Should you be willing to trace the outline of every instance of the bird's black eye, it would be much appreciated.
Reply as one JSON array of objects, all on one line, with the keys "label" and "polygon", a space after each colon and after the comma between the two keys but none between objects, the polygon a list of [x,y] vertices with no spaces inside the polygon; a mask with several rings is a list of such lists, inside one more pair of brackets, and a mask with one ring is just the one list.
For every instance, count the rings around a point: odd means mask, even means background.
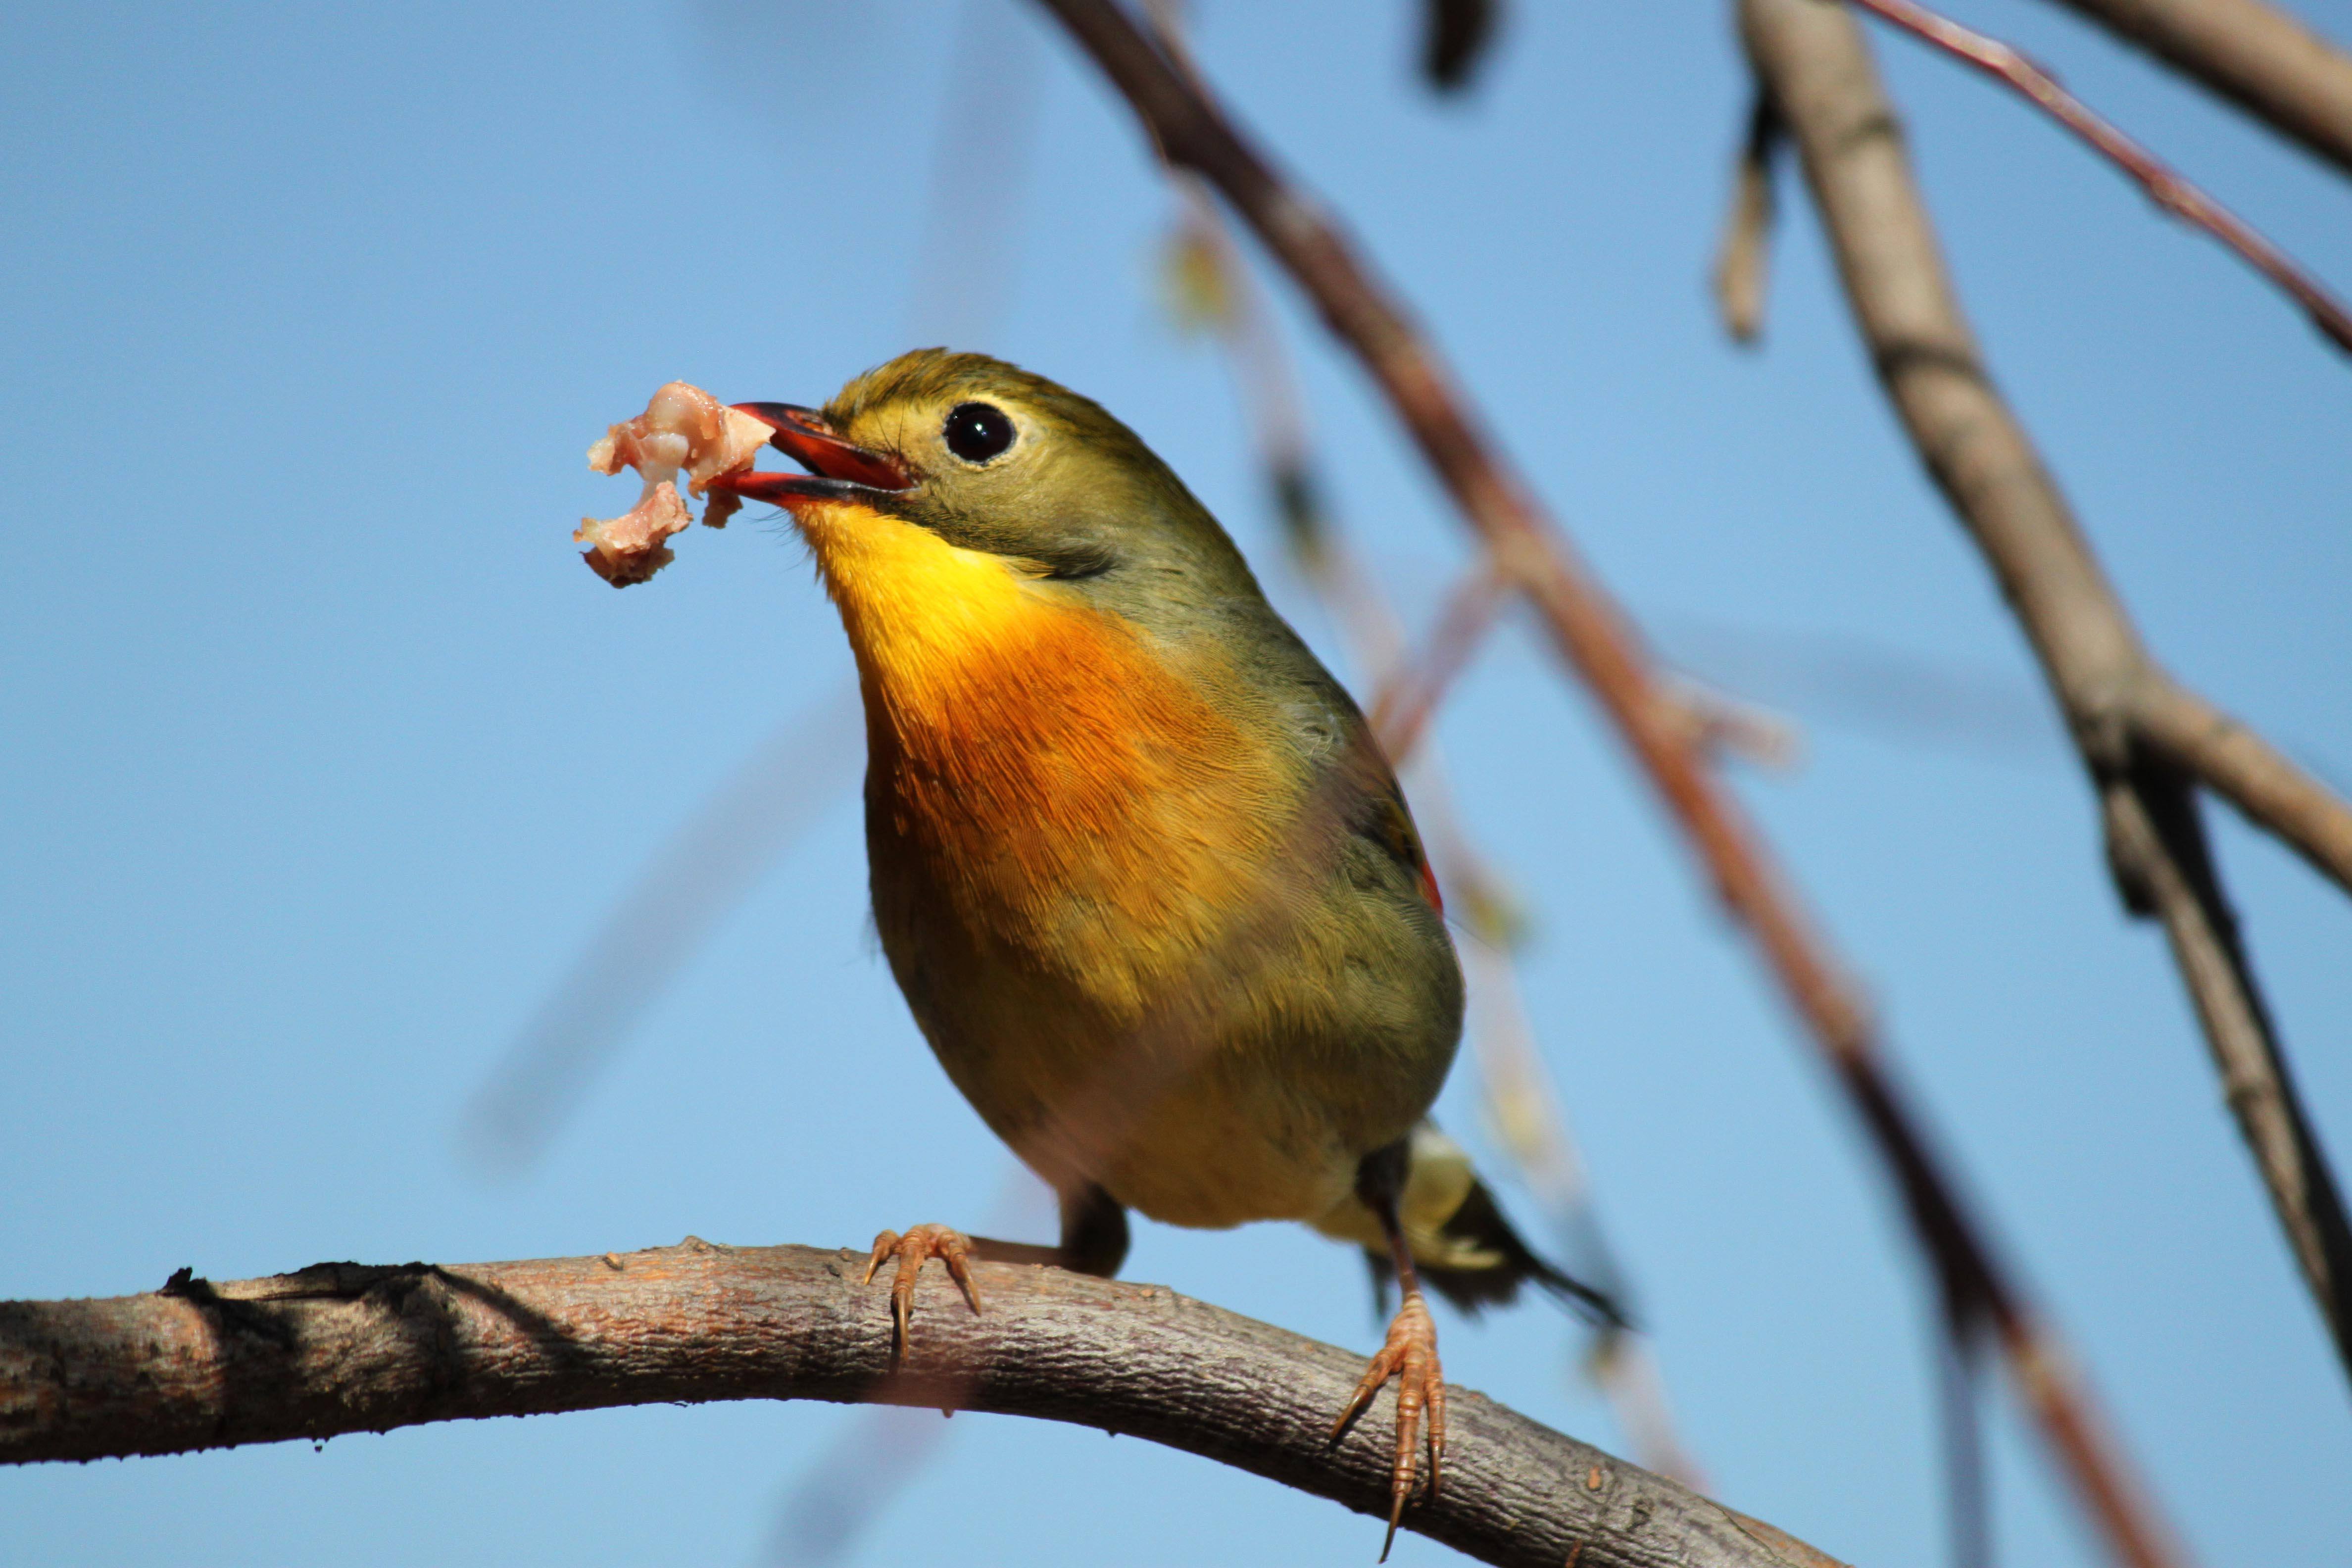
[{"label": "bird's black eye", "polygon": [[987,403],[969,402],[956,405],[947,416],[943,432],[944,441],[952,453],[968,463],[983,463],[1007,450],[1018,434],[1012,418],[1001,409]]}]

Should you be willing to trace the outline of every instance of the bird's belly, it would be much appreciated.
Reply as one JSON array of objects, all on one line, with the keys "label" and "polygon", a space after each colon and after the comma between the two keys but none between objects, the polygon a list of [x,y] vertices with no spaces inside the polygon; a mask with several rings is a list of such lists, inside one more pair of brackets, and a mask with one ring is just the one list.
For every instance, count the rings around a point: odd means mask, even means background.
[{"label": "bird's belly", "polygon": [[1277,889],[1203,910],[1180,897],[1147,921],[1113,900],[1054,900],[1028,921],[975,917],[962,894],[921,872],[918,857],[877,856],[875,912],[883,944],[921,1029],[952,1080],[989,1124],[1039,1174],[1060,1188],[1092,1181],[1125,1205],[1168,1223],[1203,1227],[1321,1216],[1349,1192],[1362,1156],[1406,1134],[1435,1098],[1459,1036],[1459,976],[1443,942],[1360,909],[1343,921]]},{"label": "bird's belly", "polygon": [[[941,1064],[982,1116],[1035,1172],[1058,1187],[1095,1182],[1123,1205],[1165,1223],[1218,1228],[1262,1219],[1308,1219],[1324,1214],[1349,1191],[1367,1143],[1360,1093],[1334,1100],[1309,1063],[1269,1042],[1159,1032],[1150,1026],[1118,1030],[1088,1005],[1056,1016],[1053,1007],[1029,1009],[1024,1027],[999,1032],[964,1010],[926,1032]],[[1376,1120],[1408,1127],[1419,1110],[1400,1107]]]},{"label": "bird's belly", "polygon": [[[1269,1097],[1237,1098],[1214,1087],[1170,1096],[1130,1130],[1128,1144],[1108,1158],[1094,1179],[1123,1205],[1166,1224],[1220,1228],[1264,1219],[1310,1220],[1328,1212],[1351,1190],[1360,1158],[1325,1119],[1269,1114]],[[1066,1146],[1040,1150],[1049,1163],[1072,1152]],[[1028,1151],[1015,1149],[1034,1166]]]}]

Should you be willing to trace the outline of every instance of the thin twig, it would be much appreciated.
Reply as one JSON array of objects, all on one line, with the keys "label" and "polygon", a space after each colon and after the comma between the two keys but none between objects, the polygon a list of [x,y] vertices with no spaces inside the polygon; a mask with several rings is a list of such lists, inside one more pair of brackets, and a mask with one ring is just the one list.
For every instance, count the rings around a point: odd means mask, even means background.
[{"label": "thin twig", "polygon": [[1399,765],[1417,749],[1435,711],[1496,621],[1510,595],[1512,584],[1488,558],[1469,568],[1448,593],[1426,647],[1418,656],[1396,661],[1381,682],[1370,711],[1370,721],[1392,765]]},{"label": "thin twig", "polygon": [[[1620,1303],[1635,1303],[1635,1294],[1597,1213],[1554,1077],[1546,1065],[1528,1014],[1507,931],[1474,929],[1460,949],[1472,1006],[1470,1039],[1479,1067],[1492,1130],[1537,1199],[1579,1275]],[[1584,1364],[1608,1399],[1628,1443],[1643,1466],[1700,1488],[1704,1472],[1678,1433],[1652,1342],[1642,1332],[1612,1328],[1597,1334]]]},{"label": "thin twig", "polygon": [[2352,58],[2324,40],[2298,19],[2262,0],[2056,0],[2224,96],[2346,173],[2352,173]]},{"label": "thin twig", "polygon": [[[668,1403],[803,1398],[990,1411],[1082,1424],[1166,1444],[1383,1517],[1392,1455],[1381,1423],[1363,1421],[1335,1444],[1327,1429],[1360,1376],[1362,1358],[1158,1288],[1005,1263],[975,1266],[987,1311],[976,1316],[940,1268],[923,1275],[908,1344],[895,1347],[887,1279],[862,1286],[863,1253],[798,1247],[732,1248],[690,1239],[675,1247],[548,1260],[455,1266],[322,1264],[289,1276],[215,1284],[181,1271],[158,1293],[101,1300],[0,1302],[0,1461],[85,1460],[332,1436],[441,1421]],[[1409,1526],[1484,1562],[1546,1568],[1574,1559],[1588,1568],[1835,1568],[1829,1559],[1781,1532],[1519,1415],[1470,1390],[1453,1389],[1446,1486],[1407,1515]]]},{"label": "thin twig", "polygon": [[1693,733],[1693,743],[1717,756],[1734,756],[1758,766],[1775,771],[1793,770],[1801,759],[1803,745],[1801,731],[1790,718],[1725,692],[1685,673],[1675,673],[1665,679],[1666,691],[1682,709]]},{"label": "thin twig", "polygon": [[[1369,721],[1391,765],[1401,767],[1418,752],[1435,714],[1519,587],[1489,558],[1466,570],[1448,592],[1426,645],[1416,654],[1391,659],[1370,708]],[[1735,755],[1767,769],[1783,770],[1795,766],[1802,749],[1799,734],[1790,721],[1720,691],[1685,674],[1660,676],[1660,695],[1674,705],[1693,745],[1710,753]]]},{"label": "thin twig", "polygon": [[2312,1135],[2217,879],[2189,786],[2192,777],[2231,777],[2235,799],[2327,870],[2347,841],[2327,836],[2342,809],[2251,737],[2176,688],[2155,666],[2028,435],[1990,381],[1950,282],[1903,147],[1899,123],[1852,16],[1814,0],[1739,0],[1749,58],[1786,113],[1858,323],[1888,394],[1928,469],[1985,557],[2043,668],[2101,801],[2110,864],[2126,908],[2162,921],[2236,1116],[2295,1257],[2347,1370],[2352,1372],[2352,1236],[2336,1184]]},{"label": "thin twig", "polygon": [[1769,95],[1759,89],[1754,94],[1736,168],[1733,201],[1713,276],[1714,291],[1727,331],[1740,344],[1753,343],[1759,338],[1765,316],[1770,240],[1776,216],[1772,163],[1786,133]]},{"label": "thin twig", "polygon": [[537,1162],[661,993],[822,809],[856,783],[860,757],[858,695],[846,682],[825,704],[783,721],[656,851],[468,1101],[459,1132],[459,1148],[483,1174],[512,1178]]},{"label": "thin twig", "polygon": [[2215,236],[2302,306],[2316,328],[2340,349],[2352,353],[2352,315],[2321,285],[2269,240],[2066,91],[2043,69],[2010,45],[1977,32],[1910,0],[1848,0],[1958,58],[2003,82],[2043,110],[2138,182],[2160,208]]},{"label": "thin twig", "polygon": [[2122,1463],[2054,1336],[1999,1266],[1981,1224],[1968,1213],[1910,1107],[1880,1065],[1877,1038],[1864,1007],[1735,801],[1713,775],[1628,623],[1488,437],[1444,362],[1332,222],[1274,171],[1199,87],[1186,79],[1110,0],[1044,0],[1134,110],[1167,158],[1206,175],[1315,303],[1336,336],[1357,355],[1465,516],[1526,589],[1561,656],[1582,676],[1696,847],[1724,904],[1754,937],[1779,984],[1850,1097],[1904,1194],[1915,1227],[1953,1300],[1979,1305],[1998,1323],[2011,1366],[2084,1501],[2125,1561],[2148,1568],[2180,1561]]}]

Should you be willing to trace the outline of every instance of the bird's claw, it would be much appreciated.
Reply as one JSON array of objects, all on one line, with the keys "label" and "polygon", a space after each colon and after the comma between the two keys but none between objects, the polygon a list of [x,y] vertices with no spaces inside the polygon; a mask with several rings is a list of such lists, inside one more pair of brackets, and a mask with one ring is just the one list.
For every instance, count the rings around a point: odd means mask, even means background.
[{"label": "bird's claw", "polygon": [[1348,1405],[1332,1426],[1331,1437],[1336,1442],[1392,1378],[1398,1384],[1394,1455],[1391,1471],[1391,1507],[1381,1560],[1385,1563],[1403,1509],[1414,1489],[1424,1412],[1429,1467],[1425,1501],[1438,1495],[1446,1431],[1444,1386],[1433,1324],[1422,1294],[1416,1289],[1407,1294],[1391,1324],[1384,1345],[1372,1359]]},{"label": "bird's claw", "polygon": [[887,1228],[876,1237],[863,1283],[870,1283],[885,1259],[896,1256],[897,1263],[891,1291],[895,1328],[894,1360],[903,1353],[908,1342],[914,1288],[924,1263],[933,1256],[941,1259],[964,1294],[975,1316],[982,1313],[982,1301],[970,1269],[971,1242],[961,1233],[944,1225],[928,1224],[915,1226],[903,1235]]}]

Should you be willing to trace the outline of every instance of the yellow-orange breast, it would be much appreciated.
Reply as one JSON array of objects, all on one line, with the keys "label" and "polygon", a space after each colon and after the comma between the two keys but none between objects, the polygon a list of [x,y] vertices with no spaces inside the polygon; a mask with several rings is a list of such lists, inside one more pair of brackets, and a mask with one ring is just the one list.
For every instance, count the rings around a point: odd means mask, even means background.
[{"label": "yellow-orange breast", "polygon": [[1245,703],[1214,648],[1166,648],[1121,618],[1084,605],[1006,557],[958,548],[912,524],[835,503],[802,517],[857,657],[867,701],[873,852],[912,862],[894,868],[926,883],[941,906],[925,916],[950,919],[1018,964],[1062,973],[1117,1012],[1145,1006],[1152,974],[1183,963],[1234,909],[1283,824],[1295,786],[1285,760],[1252,725]]},{"label": "yellow-orange breast", "polygon": [[1195,1226],[1320,1215],[1344,1198],[1361,1153],[1403,1132],[1432,1098],[1453,1045],[1453,1022],[1409,997],[1422,963],[1452,962],[1389,916],[1353,909],[1331,859],[1336,815],[1313,809],[1300,763],[1220,647],[1169,644],[1004,557],[961,549],[914,525],[830,501],[795,508],[857,655],[868,720],[867,827],[876,922],[895,974],[941,1064],[987,1122],[1049,1181],[1091,1180],[1153,1216]]}]

